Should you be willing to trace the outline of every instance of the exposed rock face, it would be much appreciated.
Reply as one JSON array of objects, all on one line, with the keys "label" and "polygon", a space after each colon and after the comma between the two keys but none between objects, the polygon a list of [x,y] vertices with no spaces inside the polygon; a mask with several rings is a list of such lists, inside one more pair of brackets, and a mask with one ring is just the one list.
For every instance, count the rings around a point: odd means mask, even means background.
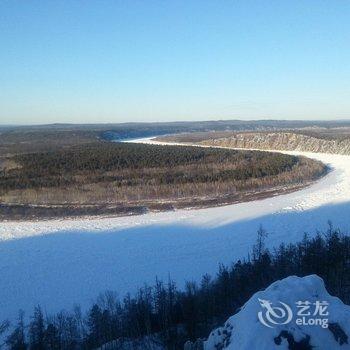
[{"label": "exposed rock face", "polygon": [[[350,306],[345,305],[337,298],[330,296],[326,290],[322,279],[315,275],[301,278],[292,276],[272,284],[264,291],[256,293],[242,308],[237,314],[228,319],[224,326],[212,331],[207,341],[204,342],[204,350],[252,350],[256,349],[263,350],[279,349],[302,350],[322,349],[327,350],[350,349]],[[301,305],[308,306],[305,310],[301,310]],[[298,315],[302,311],[309,316]],[[320,301],[324,307],[320,309]],[[328,321],[314,321],[318,319]],[[297,321],[300,319],[305,321]]]},{"label": "exposed rock face", "polygon": [[202,144],[206,145],[232,147],[233,148],[244,148],[268,150],[302,151],[324,153],[350,155],[350,139],[341,139],[337,140],[323,139],[301,134],[289,132],[266,132],[262,133],[238,133],[226,138],[211,139],[200,142]]}]

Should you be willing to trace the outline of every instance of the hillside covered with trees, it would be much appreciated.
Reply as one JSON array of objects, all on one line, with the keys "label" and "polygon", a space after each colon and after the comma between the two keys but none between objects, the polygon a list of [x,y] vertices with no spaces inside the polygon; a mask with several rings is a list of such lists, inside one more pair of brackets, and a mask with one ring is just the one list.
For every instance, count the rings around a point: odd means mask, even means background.
[{"label": "hillside covered with trees", "polygon": [[198,144],[208,146],[216,146],[232,148],[239,148],[267,150],[296,151],[350,155],[350,127],[330,128],[315,128],[297,129],[286,130],[254,131],[235,132],[231,131],[185,133],[174,135],[163,136],[158,138],[160,141],[193,144]]}]

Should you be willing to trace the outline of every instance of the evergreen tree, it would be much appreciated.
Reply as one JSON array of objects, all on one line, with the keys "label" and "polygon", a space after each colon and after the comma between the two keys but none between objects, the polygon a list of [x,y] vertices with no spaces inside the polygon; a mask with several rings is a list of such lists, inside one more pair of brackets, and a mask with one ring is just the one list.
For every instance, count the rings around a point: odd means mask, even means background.
[{"label": "evergreen tree", "polygon": [[16,326],[12,333],[7,337],[6,342],[7,347],[11,350],[26,350],[28,347],[25,337],[24,313],[21,309],[19,312],[17,325]]},{"label": "evergreen tree", "polygon": [[45,350],[44,336],[45,334],[45,326],[43,314],[41,309],[40,306],[36,306],[34,310],[34,314],[30,323],[29,328],[30,345],[30,349],[37,350]]}]

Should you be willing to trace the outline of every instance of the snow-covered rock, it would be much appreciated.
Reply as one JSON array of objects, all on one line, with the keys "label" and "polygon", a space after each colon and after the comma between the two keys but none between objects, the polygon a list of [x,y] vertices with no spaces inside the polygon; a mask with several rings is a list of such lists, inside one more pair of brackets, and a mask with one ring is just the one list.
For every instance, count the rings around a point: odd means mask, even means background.
[{"label": "snow-covered rock", "polygon": [[[212,331],[207,341],[204,342],[204,350],[252,350],[291,349],[295,350],[320,349],[328,350],[343,349],[350,349],[350,306],[346,305],[339,299],[329,295],[325,288],[323,280],[314,274],[303,278],[292,276],[273,283],[265,290],[254,294],[238,313],[228,319],[224,326]],[[303,310],[302,305],[308,305],[307,309]],[[300,314],[311,314],[304,317]]]}]

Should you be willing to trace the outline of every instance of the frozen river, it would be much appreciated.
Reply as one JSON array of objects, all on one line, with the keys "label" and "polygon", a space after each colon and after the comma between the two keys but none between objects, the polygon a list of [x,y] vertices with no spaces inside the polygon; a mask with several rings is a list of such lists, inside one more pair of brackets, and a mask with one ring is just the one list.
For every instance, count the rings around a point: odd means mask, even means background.
[{"label": "frozen river", "polygon": [[350,156],[292,152],[320,160],[332,168],[331,172],[313,185],[300,191],[262,200],[220,207],[194,210],[180,210],[172,212],[150,213],[139,216],[29,222],[1,222],[0,230],[0,319],[8,318],[13,319],[20,308],[28,313],[39,303],[47,312],[56,311],[63,308],[70,309],[76,302],[85,306],[102,291],[115,290],[121,296],[146,282],[153,283],[156,277],[167,279],[169,274],[181,288],[185,280],[199,280],[204,273],[216,273],[219,263],[228,263],[247,254],[255,240],[257,230],[261,224],[269,233],[266,243],[270,246],[301,239],[304,232],[314,233],[327,227],[327,221],[331,220],[335,226],[345,230],[350,230]]}]

